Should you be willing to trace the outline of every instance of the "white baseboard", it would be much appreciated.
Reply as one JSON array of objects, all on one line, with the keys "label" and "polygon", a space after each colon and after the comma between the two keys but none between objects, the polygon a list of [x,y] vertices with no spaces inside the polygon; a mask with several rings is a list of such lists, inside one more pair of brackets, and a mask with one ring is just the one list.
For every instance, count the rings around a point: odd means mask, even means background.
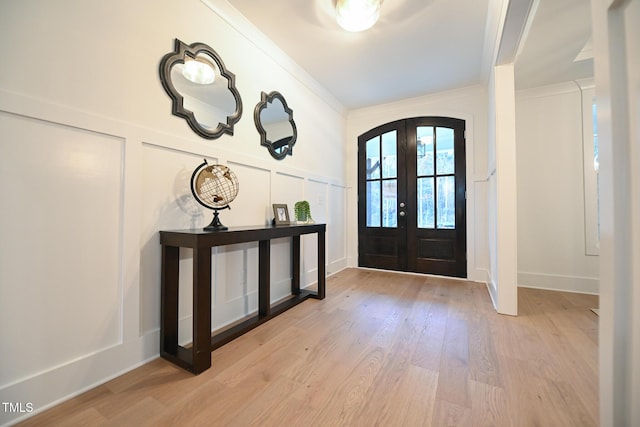
[{"label": "white baseboard", "polygon": [[595,278],[572,276],[547,274],[543,273],[523,272],[518,272],[518,287],[534,288],[559,291],[599,295],[599,279]]}]

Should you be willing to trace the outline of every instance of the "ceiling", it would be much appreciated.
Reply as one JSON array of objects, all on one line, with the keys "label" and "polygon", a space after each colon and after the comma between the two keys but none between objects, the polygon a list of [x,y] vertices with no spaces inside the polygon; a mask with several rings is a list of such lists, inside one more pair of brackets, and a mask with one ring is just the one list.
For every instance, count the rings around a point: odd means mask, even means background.
[{"label": "ceiling", "polygon": [[[490,0],[383,0],[380,21],[371,29],[360,33],[348,33],[335,23],[334,0],[227,0],[229,4],[243,15],[348,109],[355,109],[437,92],[483,83],[487,77],[493,43],[485,41],[486,34],[491,34],[491,28],[487,28]],[[572,62],[590,37],[589,0],[539,0],[532,23],[515,66],[517,87],[524,88],[567,81],[592,76],[592,60]]]},{"label": "ceiling", "polygon": [[[516,86],[521,89],[535,87],[593,77],[593,56],[591,50],[591,17],[589,0],[540,0],[520,54],[515,61]],[[582,60],[576,62],[576,57],[582,52]]]}]

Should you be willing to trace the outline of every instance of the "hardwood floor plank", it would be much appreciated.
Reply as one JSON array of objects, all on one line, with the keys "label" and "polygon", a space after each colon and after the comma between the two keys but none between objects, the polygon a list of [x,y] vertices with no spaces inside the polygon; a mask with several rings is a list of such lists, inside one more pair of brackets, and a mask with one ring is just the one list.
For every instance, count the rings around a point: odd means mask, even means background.
[{"label": "hardwood floor plank", "polygon": [[267,411],[261,414],[259,418],[254,419],[250,424],[243,424],[240,417],[229,422],[226,426],[233,427],[260,426],[312,426],[312,421],[317,415],[316,409],[310,407],[304,402],[290,396],[285,396]]},{"label": "hardwood floor plank", "polygon": [[[390,347],[384,347],[386,353],[382,367],[367,395],[366,401],[362,406],[357,419],[367,419],[367,415],[371,413],[379,413],[377,421],[382,425],[387,425],[391,422],[397,420],[397,416],[391,418],[390,414],[394,412],[393,401],[388,398],[400,393],[399,387],[404,375],[411,366],[412,357],[416,350],[417,340],[421,333],[425,320],[424,312],[425,308],[421,301],[416,300],[403,310],[402,322],[398,324]],[[374,347],[377,343],[374,337],[373,343]]]},{"label": "hardwood floor plank", "polygon": [[53,410],[48,411],[48,417],[37,416],[27,420],[19,425],[21,426],[40,427],[44,427],[54,425],[60,427],[93,426],[99,427],[107,425],[108,420],[94,408],[89,407],[76,412],[57,412]]},{"label": "hardwood floor plank", "polygon": [[447,306],[447,301],[442,298],[435,298],[429,305],[422,332],[418,340],[416,350],[412,359],[412,363],[417,366],[432,370],[437,372],[440,369],[442,350],[444,343],[448,309]]},{"label": "hardwood floor plank", "polygon": [[310,347],[307,356],[290,365],[284,372],[286,376],[306,386],[302,390],[302,395],[315,401],[318,391],[332,386],[331,380],[346,375],[356,361],[355,357],[367,348],[366,339],[370,333],[365,329],[358,330],[353,323],[343,323],[341,328],[333,330],[336,334],[341,335],[345,339],[337,340],[329,334]]},{"label": "hardwood floor plank", "polygon": [[295,391],[299,384],[283,376],[277,376],[249,402],[245,405],[239,413],[231,420],[229,425],[246,426],[254,425],[255,426],[265,425],[271,417],[272,412],[279,409],[279,406]]},{"label": "hardwood floor plank", "polygon": [[507,394],[510,410],[514,412],[515,425],[520,427],[537,426],[543,427],[550,426],[565,426],[572,425],[570,419],[564,411],[557,411],[553,396],[548,391],[548,380],[538,375],[534,367],[522,360],[505,357],[501,359],[501,367],[506,374],[506,383],[505,390]]},{"label": "hardwood floor plank", "polygon": [[275,376],[280,369],[288,364],[290,359],[295,359],[295,355],[303,355],[299,352],[290,353],[282,350],[285,346],[301,334],[301,330],[294,327],[288,327],[271,340],[264,343],[261,347],[260,351],[254,351],[240,358],[232,365],[226,369],[222,370],[214,377],[218,382],[234,387],[248,377],[255,375],[260,375],[268,379]]},{"label": "hardwood floor plank", "polygon": [[335,385],[328,395],[317,417],[313,420],[313,424],[323,426],[349,426],[354,424],[354,420],[356,415],[376,377],[382,366],[385,353],[383,349],[375,347],[364,353],[352,370],[340,381],[336,381]]},{"label": "hardwood floor plank", "polygon": [[[185,418],[178,424],[174,423],[166,425],[195,426],[204,426],[211,425],[215,422],[221,425],[227,425],[233,422],[246,407],[256,400],[259,395],[267,388],[274,379],[266,379],[260,375],[248,377],[235,387],[229,387],[214,381],[210,381],[211,384],[203,387],[191,395],[189,400],[190,416]],[[209,395],[215,395],[214,399]]]},{"label": "hardwood floor plank", "polygon": [[587,310],[597,304],[597,297],[533,289],[519,289],[520,315],[515,317],[496,314],[484,284],[444,278],[349,268],[328,278],[326,300],[308,300],[211,353],[213,367],[196,377],[160,358],[18,424],[24,426],[211,426],[421,426],[596,426],[598,421],[597,318]]},{"label": "hardwood floor plank", "polygon": [[[386,396],[386,405],[384,410],[379,411],[374,425],[381,426],[421,426],[430,425],[433,414],[438,376],[437,372],[409,364],[403,372],[395,390],[392,392],[378,391]],[[370,419],[363,415],[362,419]]]},{"label": "hardwood floor plank", "polygon": [[474,397],[471,401],[471,417],[474,426],[480,427],[501,426],[512,426],[516,424],[514,416],[508,401],[507,393],[504,388],[481,382],[470,380],[469,385],[469,394]]},{"label": "hardwood floor plank", "polygon": [[445,340],[439,373],[436,398],[469,409],[470,405],[468,392],[469,366],[469,346],[468,329],[466,320],[455,316],[448,316],[445,332]]},{"label": "hardwood floor plank", "polygon": [[502,382],[500,378],[500,367],[495,348],[493,338],[489,324],[484,316],[474,315],[468,316],[469,356],[469,379],[498,387],[502,386]]},{"label": "hardwood floor plank", "polygon": [[435,400],[433,417],[430,424],[423,424],[426,426],[450,427],[469,426],[473,426],[473,421],[471,417],[471,408],[464,407],[445,401],[436,398]]},{"label": "hardwood floor plank", "polygon": [[86,392],[74,398],[60,404],[26,420],[18,424],[24,427],[41,427],[53,425],[56,426],[67,426],[72,425],[73,420],[89,418],[94,420],[98,423],[108,420],[93,407],[94,402],[110,399],[114,394],[103,385]]},{"label": "hardwood floor plank", "polygon": [[125,424],[136,425],[140,425],[147,422],[150,414],[156,414],[164,411],[165,407],[156,400],[151,397],[145,397],[137,401],[119,413],[109,419],[108,425],[117,426]]}]

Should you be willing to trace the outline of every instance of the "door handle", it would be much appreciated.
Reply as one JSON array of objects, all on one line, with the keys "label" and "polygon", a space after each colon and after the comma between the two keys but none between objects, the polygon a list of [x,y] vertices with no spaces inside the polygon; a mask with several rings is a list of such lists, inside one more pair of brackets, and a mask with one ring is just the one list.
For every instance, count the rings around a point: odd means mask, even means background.
[{"label": "door handle", "polygon": [[403,217],[405,216],[405,212],[404,211],[400,211],[399,214],[399,216]]}]

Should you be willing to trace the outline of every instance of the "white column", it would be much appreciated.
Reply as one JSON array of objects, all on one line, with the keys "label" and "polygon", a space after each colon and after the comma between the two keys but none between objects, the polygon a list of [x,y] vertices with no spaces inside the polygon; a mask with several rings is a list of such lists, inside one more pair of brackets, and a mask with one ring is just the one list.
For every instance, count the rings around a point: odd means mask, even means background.
[{"label": "white column", "polygon": [[600,373],[600,410],[602,426],[640,426],[640,322],[640,45],[640,0],[592,0],[592,10],[595,64],[595,73],[600,169],[600,323],[599,327]]},{"label": "white column", "polygon": [[495,66],[494,70],[495,134],[495,207],[495,243],[496,271],[492,272],[496,282],[495,304],[498,312],[504,314],[517,315],[517,199],[516,176],[516,151],[514,70],[513,63]]}]

